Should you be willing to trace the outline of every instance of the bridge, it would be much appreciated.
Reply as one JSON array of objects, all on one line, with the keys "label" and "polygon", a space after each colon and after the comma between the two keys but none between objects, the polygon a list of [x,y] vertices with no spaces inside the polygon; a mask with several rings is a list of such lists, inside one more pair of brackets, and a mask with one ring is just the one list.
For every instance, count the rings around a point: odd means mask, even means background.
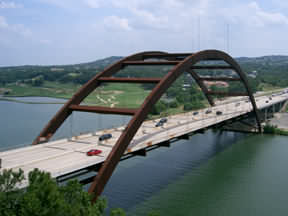
[{"label": "bridge", "polygon": [[[262,132],[261,122],[263,110],[266,117],[268,108],[285,103],[288,99],[288,93],[284,92],[267,96],[261,95],[254,97],[249,86],[245,75],[237,63],[230,56],[223,52],[215,50],[206,50],[195,53],[181,53],[147,52],[139,53],[125,58],[105,69],[90,80],[72,97],[50,121],[30,146],[8,151],[0,152],[1,164],[1,169],[23,169],[26,175],[35,168],[45,171],[50,172],[52,177],[61,181],[84,174],[95,170],[96,174],[80,182],[84,184],[92,181],[89,192],[93,194],[93,202],[100,195],[119,161],[135,155],[145,156],[146,152],[162,146],[168,146],[177,139],[188,139],[190,134],[202,132],[207,128],[220,127],[252,116],[255,120],[255,126],[254,131]],[[159,120],[147,120],[147,115],[153,106],[180,75],[185,72],[190,74],[205,95],[211,107],[192,112],[188,112],[169,116],[164,124],[159,127],[155,126]],[[94,90],[102,84],[108,82],[141,83],[151,83],[156,84],[139,109],[125,108],[117,108],[82,105],[81,102]],[[132,117],[128,124],[122,126],[55,141],[48,141],[71,113],[76,111],[109,114],[131,115]],[[145,66],[173,65],[172,69],[163,77],[151,78],[117,77],[117,72],[130,65]],[[219,81],[242,82],[246,92],[213,92],[205,85],[205,81]],[[237,76],[209,77],[200,76],[196,71],[203,70],[225,70],[234,71]],[[211,95],[232,96],[233,100],[228,99],[216,104]],[[91,149],[98,149],[102,151],[99,155],[90,157],[85,154]],[[112,135],[111,139],[99,140],[100,136],[108,133]]]}]

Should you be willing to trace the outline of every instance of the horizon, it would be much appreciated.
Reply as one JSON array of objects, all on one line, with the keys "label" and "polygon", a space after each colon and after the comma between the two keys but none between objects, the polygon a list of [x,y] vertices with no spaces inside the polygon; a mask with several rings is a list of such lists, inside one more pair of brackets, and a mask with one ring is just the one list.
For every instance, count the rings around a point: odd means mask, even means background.
[{"label": "horizon", "polygon": [[[116,58],[123,58],[127,56],[117,56],[113,55],[111,56],[105,57],[90,61],[76,63],[60,64],[51,64],[47,65],[35,64],[17,65],[3,65],[5,66],[0,65],[0,68],[11,67],[21,67],[30,66],[41,67],[64,66],[73,65],[86,64],[93,63],[97,61],[106,60],[106,59],[115,57]],[[248,57],[250,56],[243,56],[235,57],[231,56],[235,59],[242,58],[249,58],[253,59],[255,58],[272,57],[288,57],[288,55],[283,55],[271,54],[273,55],[256,56]]]},{"label": "horizon", "polygon": [[146,50],[157,50],[169,52],[185,52],[212,49],[222,50],[235,57],[258,57],[274,55],[288,55],[288,46],[285,35],[288,30],[288,3],[280,0],[271,1],[247,0],[240,1],[234,0],[228,2],[223,0],[194,0],[193,2],[185,0],[160,0],[157,5],[151,0],[135,0],[131,1],[121,0],[32,0],[28,1],[18,0],[0,0],[0,67],[31,65],[38,65],[42,66],[76,64],[93,61],[111,56],[125,56]]}]

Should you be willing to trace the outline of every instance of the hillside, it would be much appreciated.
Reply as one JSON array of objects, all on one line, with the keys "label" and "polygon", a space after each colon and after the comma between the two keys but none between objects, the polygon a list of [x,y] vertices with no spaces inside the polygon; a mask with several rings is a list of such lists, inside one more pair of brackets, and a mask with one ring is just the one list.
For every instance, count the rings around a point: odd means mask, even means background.
[{"label": "hillside", "polygon": [[[20,86],[42,86],[45,81],[49,88],[54,88],[54,83],[62,83],[61,85],[79,84],[81,85],[87,82],[89,79],[109,65],[123,58],[119,56],[112,56],[107,58],[102,59],[91,62],[71,65],[56,65],[44,66],[30,65],[11,67],[0,67],[0,88],[2,91],[0,94],[3,94],[4,89],[11,89],[15,92],[21,92]],[[251,58],[245,57],[236,58],[236,61],[240,64],[243,71],[259,83],[266,85],[277,87],[288,87],[288,56],[273,55],[271,56],[267,56]],[[141,68],[141,73],[134,74],[133,67],[124,70],[124,76],[162,76],[168,69],[167,67],[163,67],[162,69],[149,67]]]},{"label": "hillside", "polygon": [[[45,66],[31,65],[8,67],[0,67],[0,85],[3,85],[15,82],[21,82],[34,84],[32,80],[44,81],[44,80],[48,81],[69,82],[73,82],[77,83],[82,84],[89,80],[93,75],[102,70],[107,66],[121,59],[122,57],[111,56],[107,58],[98,60],[91,62],[78,64],[68,65],[57,65]],[[35,84],[37,85],[37,81]]]}]

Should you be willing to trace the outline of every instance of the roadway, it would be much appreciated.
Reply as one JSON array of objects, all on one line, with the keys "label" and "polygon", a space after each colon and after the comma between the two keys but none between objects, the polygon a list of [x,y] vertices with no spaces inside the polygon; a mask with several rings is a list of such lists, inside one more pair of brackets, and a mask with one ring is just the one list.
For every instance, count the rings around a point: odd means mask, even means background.
[{"label": "roadway", "polygon": [[[28,172],[36,168],[50,173],[53,178],[65,175],[88,167],[97,164],[102,163],[107,157],[125,127],[118,127],[78,136],[67,139],[63,139],[33,146],[30,146],[12,150],[0,152],[0,157],[2,161],[1,170],[6,169],[10,169],[17,170],[21,168],[27,177]],[[224,121],[244,114],[252,111],[252,106],[246,96],[230,102],[224,101],[216,106],[200,110],[195,116],[194,111],[175,115],[167,117],[168,121],[161,127],[154,127],[159,120],[150,120],[143,123],[128,147],[125,154],[132,153],[146,148],[175,138]],[[262,109],[277,103],[288,100],[288,93],[269,96],[260,96],[256,97],[257,108]],[[87,156],[86,153],[91,149],[100,149],[102,153],[95,156]],[[111,133],[113,138],[99,142],[99,137],[107,133]],[[222,111],[221,115],[216,114],[217,111]],[[212,112],[206,113],[208,109]]]}]

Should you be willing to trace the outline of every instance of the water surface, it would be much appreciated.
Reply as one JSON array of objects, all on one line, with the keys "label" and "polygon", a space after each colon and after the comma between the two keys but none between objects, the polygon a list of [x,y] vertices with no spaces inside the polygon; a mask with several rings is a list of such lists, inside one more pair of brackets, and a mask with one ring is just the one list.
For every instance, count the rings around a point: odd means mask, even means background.
[{"label": "water surface", "polygon": [[[287,201],[288,193],[288,176],[286,169],[288,162],[288,137],[279,136],[259,135],[214,131],[209,130],[204,134],[193,135],[189,140],[181,140],[172,144],[170,148],[162,148],[149,152],[147,157],[135,157],[120,163],[102,194],[108,198],[109,208],[121,207],[125,209],[129,215],[145,215],[152,210],[156,210],[162,215],[222,215],[254,215],[264,216],[277,215],[287,215],[288,209]],[[5,101],[0,101],[0,149],[14,148],[24,144],[29,145],[45,125],[61,106],[57,104],[24,104]],[[120,116],[102,115],[87,113],[77,113],[67,120],[54,138],[67,137],[85,132],[123,125],[128,119]]]}]

